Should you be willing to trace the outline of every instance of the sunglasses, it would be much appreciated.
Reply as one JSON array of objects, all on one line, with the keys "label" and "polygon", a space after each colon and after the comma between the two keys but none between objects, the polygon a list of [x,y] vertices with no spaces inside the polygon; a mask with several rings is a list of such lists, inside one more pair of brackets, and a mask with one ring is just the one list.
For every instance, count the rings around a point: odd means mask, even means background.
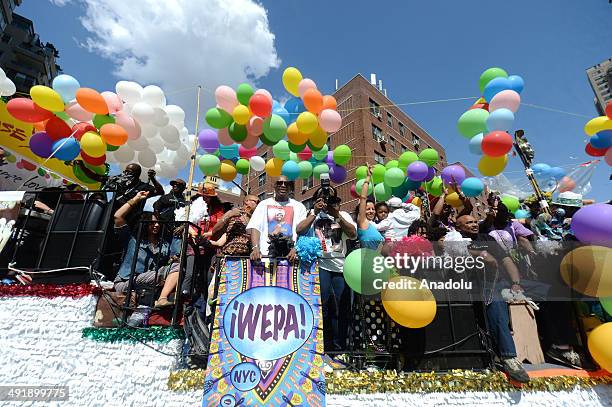
[{"label": "sunglasses", "polygon": [[290,181],[277,181],[276,184],[276,186],[288,186],[292,185],[292,182]]}]

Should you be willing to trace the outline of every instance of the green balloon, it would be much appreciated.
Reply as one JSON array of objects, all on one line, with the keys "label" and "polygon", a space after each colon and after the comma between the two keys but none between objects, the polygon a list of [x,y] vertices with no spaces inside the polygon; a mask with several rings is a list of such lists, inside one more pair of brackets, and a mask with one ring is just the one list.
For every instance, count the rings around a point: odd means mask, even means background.
[{"label": "green balloon", "polygon": [[97,181],[91,180],[83,171],[80,166],[76,165],[74,166],[73,167],[73,173],[78,180],[84,183],[89,184],[93,184]]},{"label": "green balloon", "polygon": [[317,151],[314,151],[313,149],[313,157],[318,160],[321,161],[326,159],[329,149],[330,148],[326,145],[328,144],[324,144],[322,148]]},{"label": "green balloon", "polygon": [[290,142],[288,142],[288,145],[291,152],[296,153],[303,151],[306,146],[306,144],[298,145],[296,145]]},{"label": "green balloon", "polygon": [[233,121],[232,116],[227,112],[219,108],[212,108],[207,111],[205,118],[206,122],[212,127],[216,129],[220,129],[228,127]]},{"label": "green balloon", "polygon": [[390,186],[389,186],[384,183],[380,183],[375,185],[374,190],[374,195],[377,201],[385,201],[390,198],[392,194],[392,190]]},{"label": "green balloon", "polygon": [[325,174],[329,173],[329,167],[328,165],[324,163],[319,163],[321,164],[317,164],[313,169],[313,174],[316,179],[320,179],[321,174]]},{"label": "green balloon", "polygon": [[204,174],[208,176],[212,176],[217,175],[221,163],[218,157],[210,154],[206,154],[199,157],[198,161],[198,165],[200,169]]},{"label": "green balloon", "polygon": [[457,123],[457,128],[460,134],[469,139],[481,133],[488,134],[486,123],[489,116],[489,112],[483,109],[471,109],[462,114]]},{"label": "green balloon", "polygon": [[384,184],[392,188],[401,186],[406,178],[406,174],[401,169],[397,168],[390,168],[385,172],[384,179]]},{"label": "green balloon", "polygon": [[269,146],[274,146],[277,142],[270,139],[264,134],[262,133],[259,137],[261,142],[266,145]]},{"label": "green balloon", "polygon": [[425,191],[434,196],[438,197],[442,195],[443,191],[443,182],[441,178],[437,176],[430,181],[424,184]]},{"label": "green balloon", "polygon": [[281,159],[285,161],[289,160],[290,156],[290,151],[287,140],[280,140],[272,148],[274,156]]},{"label": "green balloon", "polygon": [[270,140],[277,142],[283,138],[286,135],[287,127],[286,123],[283,118],[277,115],[273,114],[264,121],[263,128],[263,134]]},{"label": "green balloon", "polygon": [[510,212],[515,212],[520,207],[520,203],[518,198],[514,196],[505,194],[501,196],[501,201],[506,207]]},{"label": "green balloon", "polygon": [[599,300],[603,308],[608,314],[608,315],[612,316],[612,297],[608,297],[604,298],[600,298]]},{"label": "green balloon", "polygon": [[406,151],[399,156],[399,167],[402,168],[407,168],[411,163],[419,160],[419,158],[416,153],[415,153],[411,151]]},{"label": "green balloon", "polygon": [[244,175],[248,174],[250,169],[250,165],[249,160],[240,158],[237,162],[236,161],[235,167],[238,173]]},{"label": "green balloon", "polygon": [[95,166],[84,162],[85,167],[99,175],[106,175],[107,173],[107,169],[106,165],[102,164],[102,165]]},{"label": "green balloon", "polygon": [[238,123],[232,122],[228,128],[228,132],[230,136],[235,142],[240,143],[246,139],[248,134],[246,126],[237,124]]},{"label": "green balloon", "polygon": [[397,160],[391,160],[385,164],[386,169],[397,168],[399,167],[399,161]]},{"label": "green balloon", "polygon": [[313,168],[312,164],[308,161],[300,161],[299,163],[298,161],[299,173],[299,178],[303,179],[307,179],[311,176],[313,172]]},{"label": "green balloon", "polygon": [[118,150],[120,146],[115,146],[108,144],[106,146],[106,150],[111,152],[114,151]]},{"label": "green balloon", "polygon": [[334,149],[333,156],[333,161],[337,164],[342,166],[346,165],[350,161],[352,154],[350,147],[346,145],[339,145]]},{"label": "green balloon", "polygon": [[[362,190],[364,182],[365,184],[365,179],[361,179],[356,182],[355,189],[357,194],[360,195],[361,195]],[[372,194],[373,193],[373,189],[371,181],[369,184],[368,182],[368,189],[367,194],[368,196]]]},{"label": "green balloon", "polygon": [[384,175],[386,171],[386,169],[384,165],[380,164],[376,164],[372,169],[372,182],[376,184],[381,183],[384,181]]},{"label": "green balloon", "polygon": [[54,115],[60,118],[65,121],[70,121],[71,119],[65,112],[61,111],[62,112],[54,112]]},{"label": "green balloon", "polygon": [[343,268],[343,275],[349,287],[360,294],[367,295],[374,295],[381,291],[382,282],[388,281],[391,269],[384,267],[384,259],[381,254],[374,250],[365,248],[361,248],[353,251],[346,257]]},{"label": "green balloon", "polygon": [[254,93],[252,86],[246,83],[241,83],[238,87],[236,91],[237,98],[239,102],[243,105],[248,106],[250,98]]},{"label": "green balloon", "polygon": [[100,129],[104,124],[108,124],[109,123],[114,124],[115,122],[115,118],[109,115],[105,115],[95,114],[92,121],[93,125],[98,129]]},{"label": "green balloon", "polygon": [[420,161],[422,161],[426,163],[428,167],[432,167],[433,166],[438,162],[439,158],[438,152],[434,149],[432,148],[429,148],[422,150],[418,157]]},{"label": "green balloon", "polygon": [[493,79],[498,77],[502,77],[507,78],[508,76],[507,72],[501,68],[495,67],[485,70],[481,75],[479,81],[479,85],[480,93],[482,94],[487,84]]},{"label": "green balloon", "polygon": [[366,178],[367,176],[367,167],[365,166],[359,166],[356,170],[355,175],[357,180],[361,180]]},{"label": "green balloon", "polygon": [[289,156],[289,160],[292,161],[299,163],[301,161],[297,153],[290,151]]}]

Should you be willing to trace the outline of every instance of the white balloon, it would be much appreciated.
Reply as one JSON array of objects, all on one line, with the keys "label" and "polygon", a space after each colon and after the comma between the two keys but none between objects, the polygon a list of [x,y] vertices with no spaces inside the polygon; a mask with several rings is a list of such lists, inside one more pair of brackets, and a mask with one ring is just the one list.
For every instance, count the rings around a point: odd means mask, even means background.
[{"label": "white balloon", "polygon": [[176,105],[167,105],[164,109],[168,115],[171,124],[179,124],[183,123],[185,118],[185,114],[184,110],[180,107]]},{"label": "white balloon", "polygon": [[113,155],[117,162],[122,163],[128,163],[133,161],[135,153],[133,149],[128,145],[123,145],[117,150],[113,152]]},{"label": "white balloon", "polygon": [[255,171],[263,171],[265,167],[265,161],[262,157],[258,156],[254,156],[250,158],[250,167]]},{"label": "white balloon", "polygon": [[153,107],[158,107],[162,108],[166,105],[166,101],[164,93],[162,89],[157,86],[153,85],[149,85],[144,88],[142,92],[142,100],[147,103]]},{"label": "white balloon", "polygon": [[156,107],[155,109],[154,107],[155,115],[155,116],[153,120],[153,124],[158,127],[164,127],[168,125],[169,123],[169,119],[167,114],[162,108]]},{"label": "white balloon", "polygon": [[137,139],[128,139],[127,145],[135,151],[141,151],[147,149],[148,149],[149,143],[148,144],[148,139],[144,137],[140,137]]},{"label": "white balloon", "polygon": [[[143,167],[150,168],[154,167],[156,163],[156,157],[155,153],[151,150],[149,149],[145,149],[145,150],[138,152],[138,161]],[[146,175],[146,170],[142,172]]]},{"label": "white balloon", "polygon": [[1,68],[0,69],[0,81],[2,81],[7,78],[5,71]]},{"label": "white balloon", "polygon": [[160,176],[164,177],[165,178],[170,178],[172,175],[173,170],[172,172],[173,167],[171,163],[161,162],[160,164],[159,162],[160,170]]},{"label": "white balloon", "polygon": [[141,136],[146,138],[149,139],[157,137],[158,133],[159,132],[157,127],[156,127],[151,124],[143,124],[145,125],[141,125]]},{"label": "white balloon", "polygon": [[142,102],[137,102],[133,107],[131,113],[132,117],[138,121],[141,126],[145,124],[150,124],[154,120],[155,116],[155,112],[152,106],[146,103]]},{"label": "white balloon", "polygon": [[12,80],[8,78],[6,78],[1,82],[0,83],[0,95],[3,96],[11,96],[15,94],[16,92],[16,87]]},{"label": "white balloon", "polygon": [[179,132],[174,126],[172,126],[171,124],[160,129],[160,135],[163,140],[168,143],[176,143],[178,140],[180,143]]},{"label": "white balloon", "polygon": [[149,148],[154,152],[157,154],[161,153],[164,149],[164,143],[162,139],[158,137],[153,138],[149,139]]},{"label": "white balloon", "polygon": [[165,146],[168,151],[176,152],[183,144],[179,141],[175,143],[167,143]]},{"label": "white balloon", "polygon": [[142,93],[143,89],[138,83],[129,81],[118,81],[115,87],[116,94],[124,101],[132,105],[140,101],[142,97]]}]

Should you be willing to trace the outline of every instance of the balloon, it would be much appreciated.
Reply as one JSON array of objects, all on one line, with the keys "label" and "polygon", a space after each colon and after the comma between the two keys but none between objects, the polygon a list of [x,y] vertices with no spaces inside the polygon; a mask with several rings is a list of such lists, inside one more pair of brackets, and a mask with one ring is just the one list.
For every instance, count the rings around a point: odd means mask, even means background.
[{"label": "balloon", "polygon": [[[164,127],[170,124],[170,121],[168,116],[166,112],[163,108],[159,107],[155,107],[154,109],[154,113],[155,115],[152,121],[152,124],[158,127]],[[176,128],[174,124],[171,126]]]},{"label": "balloon", "polygon": [[198,157],[198,165],[202,173],[208,176],[213,176],[217,174],[221,165],[221,163],[218,157],[214,155],[210,154],[206,154]]},{"label": "balloon", "polygon": [[503,131],[493,131],[484,136],[481,145],[482,151],[486,156],[493,157],[499,157],[503,156],[509,152],[512,148],[513,144],[512,136],[507,133]]},{"label": "balloon", "polygon": [[419,160],[419,158],[416,153],[415,153],[411,151],[406,151],[399,156],[399,167],[402,168],[406,168],[412,163]]},{"label": "balloon", "polygon": [[278,177],[282,174],[283,160],[282,160],[278,158],[272,158],[267,161],[265,165],[265,170],[268,176],[274,177]]},{"label": "balloon", "polygon": [[284,120],[278,115],[273,114],[263,122],[263,132],[267,138],[274,142],[278,141],[286,134],[287,130],[287,126]]},{"label": "balloon", "polygon": [[588,245],[576,248],[564,256],[561,262],[560,269],[561,277],[568,286],[577,291],[585,295],[593,297],[608,297],[612,296],[612,272],[612,249],[608,247]]},{"label": "balloon", "polygon": [[160,136],[165,143],[171,144],[179,142],[180,144],[180,138],[179,131],[172,125],[168,125],[166,126],[161,128],[159,131]]},{"label": "balloon", "polygon": [[[355,187],[356,191],[358,195],[361,194],[363,186],[365,182],[365,179],[361,179],[356,182]],[[371,195],[373,192],[373,187],[371,181],[368,185],[367,195]]]},{"label": "balloon", "polygon": [[245,175],[249,173],[250,168],[250,164],[248,160],[248,159],[241,158],[235,163],[236,171],[240,174]]},{"label": "balloon", "polygon": [[412,277],[402,276],[395,276],[390,279],[387,288],[382,291],[382,304],[391,319],[402,326],[410,328],[422,328],[428,325],[432,322],[436,315],[437,308],[436,301],[431,291],[425,287],[421,288],[421,281]]},{"label": "balloon", "polygon": [[54,141],[56,141],[62,138],[68,137],[71,135],[72,131],[68,124],[63,120],[57,117],[53,117],[46,121],[45,127],[45,131],[48,137]]},{"label": "balloon", "polygon": [[66,114],[70,117],[76,120],[83,121],[91,121],[94,115],[84,109],[75,101],[73,101],[66,105],[65,110]]},{"label": "balloon", "polygon": [[[205,116],[206,122],[212,127],[216,129],[220,129],[228,127],[232,123],[233,119],[231,115],[224,110],[217,108],[212,108],[207,111]],[[139,118],[135,116],[135,118]]]},{"label": "balloon", "polygon": [[143,88],[142,95],[142,100],[146,103],[153,107],[160,107],[160,108],[165,106],[166,102],[165,96],[163,90],[157,86],[153,85],[149,85]]},{"label": "balloon", "polygon": [[335,98],[333,96],[329,95],[325,95],[324,97],[323,95],[323,109],[327,109],[336,110],[337,108],[337,102]]},{"label": "balloon", "polygon": [[[223,85],[216,88],[215,93],[215,99],[218,106],[222,109],[227,112],[233,112],[235,108],[239,105],[236,92],[232,88],[228,86]],[[244,124],[243,122],[238,124]]]},{"label": "balloon", "polygon": [[442,177],[433,177],[435,178],[431,181],[425,184],[425,188],[424,189],[430,194],[434,196],[441,196],[443,192],[443,182],[441,178]]},{"label": "balloon", "polygon": [[[313,157],[319,161],[326,160],[328,156],[329,150],[329,148],[325,143],[322,148],[320,150],[314,151],[313,152]],[[333,153],[332,151],[332,153],[331,153],[333,158]],[[331,164],[328,161],[327,164]],[[332,162],[333,164],[333,159],[332,157]]]},{"label": "balloon", "polygon": [[398,187],[392,188],[392,192],[393,196],[395,196],[403,200],[408,194],[410,189],[413,182],[406,178],[404,178],[404,180],[400,186]]},{"label": "balloon", "polygon": [[483,154],[481,145],[484,137],[484,133],[481,133],[471,138],[469,142],[469,148],[470,152],[476,155],[481,155]]},{"label": "balloon", "polygon": [[483,156],[479,162],[478,167],[481,174],[485,176],[495,176],[499,174],[503,171],[507,164],[509,156],[505,155],[500,157],[495,157]]},{"label": "balloon", "polygon": [[52,147],[53,147],[54,140],[49,137],[47,133],[43,132],[37,132],[30,137],[29,142],[29,146],[31,151],[38,156],[44,158],[50,157],[53,151]]},{"label": "balloon", "polygon": [[422,205],[422,199],[418,197],[416,197],[412,199],[411,203],[416,206],[421,207]]},{"label": "balloon", "polygon": [[232,162],[228,160],[223,160],[225,161],[222,161],[219,168],[218,175],[221,179],[227,182],[233,181],[236,176],[237,172],[237,171],[235,167]]},{"label": "balloon", "polygon": [[273,146],[272,150],[275,157],[279,158],[284,161],[289,160],[289,156],[290,152],[288,144],[288,142],[284,140],[280,140],[278,143]]},{"label": "balloon", "polygon": [[152,150],[148,149],[144,149],[144,150],[138,152],[137,156],[138,160],[138,161],[142,167],[146,168],[150,168],[154,167],[157,161],[157,159],[156,155]]},{"label": "balloon", "polygon": [[329,133],[335,132],[339,130],[342,124],[342,119],[340,115],[337,111],[329,109],[325,109],[321,111],[319,118],[320,125],[322,129]]},{"label": "balloon", "polygon": [[489,104],[489,111],[493,112],[503,108],[507,109],[514,113],[518,110],[520,105],[521,99],[519,94],[513,90],[503,90],[495,95],[492,99]]},{"label": "balloon", "polygon": [[333,154],[333,160],[336,164],[340,165],[344,165],[348,164],[351,158],[352,154],[350,147],[346,145],[339,145],[334,149]]},{"label": "balloon", "polygon": [[109,110],[105,100],[96,90],[89,88],[79,88],[76,93],[76,99],[79,105],[85,110],[92,113],[105,115],[109,113]]},{"label": "balloon", "polygon": [[250,98],[253,96],[254,92],[252,86],[246,83],[241,83],[238,87],[236,91],[236,95],[239,102],[244,105],[248,105],[249,103]]},{"label": "balloon", "polygon": [[310,159],[312,156],[312,152],[311,150],[307,145],[302,151],[297,153],[297,154],[300,159],[301,160],[305,161]]},{"label": "balloon", "polygon": [[515,211],[514,214],[515,219],[526,219],[530,217],[530,212],[526,210],[522,209],[519,209]]},{"label": "balloon", "polygon": [[289,112],[283,107],[279,105],[277,107],[273,107],[272,112],[273,113],[281,117],[285,122],[288,126],[291,122],[291,118]]},{"label": "balloon", "polygon": [[384,182],[384,175],[386,171],[386,167],[381,164],[377,164],[372,167],[372,171],[371,182],[375,183],[376,184]]},{"label": "balloon", "polygon": [[249,159],[250,167],[255,171],[263,171],[265,167],[265,161],[262,157],[258,156],[254,156]]},{"label": "balloon", "polygon": [[612,322],[608,322],[598,326],[591,331],[588,337],[588,348],[591,355],[597,364],[609,372],[612,371],[612,348],[609,343],[612,343]]},{"label": "balloon", "polygon": [[487,119],[486,124],[489,131],[493,131],[497,130],[504,131],[510,130],[514,121],[514,114],[509,109],[501,108],[490,113],[489,117]]},{"label": "balloon", "polygon": [[487,102],[490,102],[495,95],[502,91],[511,89],[511,82],[507,78],[499,77],[491,80],[485,87],[483,94],[484,97]]},{"label": "balloon", "polygon": [[120,146],[126,143],[128,139],[128,135],[126,131],[120,125],[109,123],[102,126],[100,130],[100,135],[103,141],[108,144],[114,146]]},{"label": "balloon", "polygon": [[129,163],[133,161],[135,154],[134,150],[127,145],[123,146],[113,153],[114,158],[120,163]]},{"label": "balloon", "polygon": [[341,166],[336,165],[332,165],[329,170],[330,180],[335,183],[339,184],[345,181],[347,177],[347,172],[345,168]]},{"label": "balloon", "polygon": [[391,197],[392,195],[392,188],[384,183],[380,183],[375,185],[374,190],[374,195],[376,200],[379,201],[385,201]]},{"label": "balloon", "polygon": [[302,97],[304,102],[304,104],[308,111],[315,114],[319,114],[323,107],[323,97],[321,93],[315,88],[310,88],[305,91]]},{"label": "balloon", "polygon": [[[299,96],[303,99],[305,99],[305,95],[307,91],[311,89],[316,90],[317,90],[317,88],[316,84],[313,80],[308,78],[304,78],[299,82],[298,87],[298,92]],[[315,113],[317,112],[312,112]]]},{"label": "balloon", "polygon": [[597,203],[584,206],[577,211],[572,218],[571,229],[577,239],[584,243],[595,244],[605,246],[612,247],[612,206],[604,203]]},{"label": "balloon", "polygon": [[386,282],[389,278],[390,272],[389,268],[385,267],[382,256],[375,250],[364,248],[352,251],[345,259],[343,269],[343,275],[350,288],[358,293],[366,295],[371,295],[379,293],[382,282]]},{"label": "balloon", "polygon": [[612,130],[604,130],[597,133],[590,138],[589,142],[594,148],[599,149],[604,149],[609,148],[612,144]]},{"label": "balloon", "polygon": [[227,159],[231,159],[238,158],[239,156],[239,148],[237,144],[231,144],[233,145],[225,146],[219,146],[219,152],[220,156]]},{"label": "balloon", "polygon": [[304,150],[304,149],[307,145],[306,144],[300,145],[296,145],[290,142],[288,144],[291,152],[296,154],[296,158],[297,156],[296,152],[297,153],[298,153]]},{"label": "balloon", "polygon": [[132,117],[139,122],[140,125],[150,124],[155,118],[155,111],[153,107],[146,103],[142,102],[137,102],[133,107],[131,113]]},{"label": "balloon", "polygon": [[300,71],[296,68],[292,67],[289,67],[284,70],[282,77],[282,82],[285,88],[288,92],[294,96],[299,96],[299,84],[302,79],[302,75]]},{"label": "balloon", "polygon": [[285,176],[290,180],[292,181],[298,178],[300,174],[300,169],[299,164],[293,161],[287,161],[282,165],[281,174]]},{"label": "balloon", "polygon": [[52,149],[53,157],[58,159],[62,161],[70,161],[76,158],[79,154],[81,148],[78,141],[73,138],[64,138],[53,142]]},{"label": "balloon", "polygon": [[524,82],[523,78],[517,75],[512,75],[508,77],[508,81],[510,82],[510,86],[512,90],[520,94],[524,88]]},{"label": "balloon", "polygon": [[81,151],[81,157],[85,163],[87,163],[94,166],[97,166],[101,165],[105,163],[107,158],[106,155],[104,155],[100,157],[91,157],[89,156],[85,153]]},{"label": "balloon", "polygon": [[463,202],[457,192],[451,192],[445,196],[445,202],[452,206],[453,208],[457,208],[463,206]]},{"label": "balloon", "polygon": [[516,197],[512,195],[507,194],[503,194],[501,197],[501,201],[506,207],[510,212],[514,212],[519,209],[520,205],[519,199]]},{"label": "balloon", "polygon": [[104,99],[110,113],[116,113],[123,110],[123,105],[121,99],[113,92],[106,91],[101,93],[101,95]]},{"label": "balloon", "polygon": [[356,191],[356,185],[354,184],[353,183],[350,187],[350,193],[353,198],[359,198],[359,196]]},{"label": "balloon", "polygon": [[14,118],[27,123],[34,123],[43,121],[54,117],[53,113],[40,107],[31,100],[26,98],[15,98],[8,101],[7,106],[7,110]]},{"label": "balloon", "polygon": [[103,115],[95,114],[92,121],[94,125],[97,129],[99,129],[104,125],[110,123],[115,123],[115,119],[112,116],[108,115]]},{"label": "balloon", "polygon": [[253,117],[250,117],[247,125],[247,129],[250,135],[258,136],[262,134],[263,130],[263,119],[259,117],[255,116],[251,116]]},{"label": "balloon", "polygon": [[81,149],[88,155],[92,157],[99,157],[105,154],[106,150],[105,144],[101,137],[97,133],[89,131],[82,135],[80,142],[81,144]]},{"label": "balloon", "polygon": [[494,68],[489,68],[482,73],[479,80],[479,85],[480,93],[483,93],[486,86],[490,81],[494,79],[499,77],[504,78],[508,78],[507,72],[501,68],[493,67]]},{"label": "balloon", "polygon": [[385,165],[385,167],[387,170],[393,168],[398,168],[399,166],[399,161],[397,160],[389,160]]},{"label": "balloon", "polygon": [[322,163],[315,166],[314,166],[313,170],[313,174],[315,178],[316,179],[320,179],[321,174],[328,174],[330,171],[330,167],[326,164]]},{"label": "balloon", "polygon": [[472,109],[462,114],[457,123],[457,128],[460,134],[467,138],[470,138],[480,133],[486,133],[487,131],[486,121],[489,116],[489,112],[483,109]]},{"label": "balloon", "polygon": [[301,145],[306,143],[308,139],[308,135],[299,131],[296,123],[292,123],[287,127],[287,132],[288,140],[292,143],[297,145]]},{"label": "balloon", "polygon": [[246,127],[247,126],[240,125],[234,122],[232,123],[231,123],[228,129],[229,134],[233,141],[237,143],[243,142],[247,138],[248,134]]},{"label": "balloon", "polygon": [[68,135],[72,135],[75,139],[80,141],[81,138],[83,134],[90,131],[94,132],[98,132],[96,128],[90,124],[85,122],[80,122],[76,124],[75,124],[72,128]]},{"label": "balloon", "polygon": [[309,135],[309,141],[308,141],[311,145],[311,147],[314,147],[313,150],[319,150],[323,148],[323,147],[326,143],[328,139],[328,135],[327,134],[324,130],[319,127],[313,132],[313,133]]},{"label": "balloon", "polygon": [[562,179],[565,175],[565,171],[563,168],[557,167],[553,167],[549,169],[548,175],[558,181]]},{"label": "balloon", "polygon": [[406,177],[404,171],[398,168],[391,168],[387,169],[384,175],[384,184],[390,187],[398,187],[403,184],[404,180]]},{"label": "balloon", "polygon": [[301,112],[297,118],[296,123],[297,127],[299,131],[306,134],[310,134],[314,132],[317,128],[319,124],[317,118],[313,113],[307,112]]},{"label": "balloon", "polygon": [[312,164],[308,161],[301,161],[298,163],[299,171],[299,178],[304,179],[305,179],[309,178],[312,174],[313,169]]},{"label": "balloon", "polygon": [[357,180],[365,179],[367,175],[367,167],[365,166],[360,166],[356,169],[355,174]]},{"label": "balloon", "polygon": [[454,183],[461,184],[466,177],[464,168],[459,165],[451,165],[444,168],[441,173],[441,177],[445,184],[450,185]]},{"label": "balloon", "polygon": [[559,183],[559,192],[563,192],[572,191],[576,186],[576,184],[574,180],[573,181],[570,177],[564,176]]},{"label": "balloon", "polygon": [[604,159],[605,159],[605,162],[610,166],[612,166],[612,148],[608,148],[607,152]]},{"label": "balloon", "polygon": [[239,146],[239,156],[244,159],[249,159],[252,157],[257,155],[257,147],[247,148],[243,146]]},{"label": "balloon", "polygon": [[475,197],[481,194],[484,189],[484,185],[482,181],[478,178],[474,177],[469,177],[464,180],[461,184],[461,190],[466,197]]},{"label": "balloon", "polygon": [[426,177],[423,181],[427,182],[432,180],[434,177],[436,173],[435,168],[433,167],[429,167],[428,169],[428,173]]},{"label": "balloon", "polygon": [[293,97],[288,99],[285,103],[284,107],[290,115],[290,122],[294,122],[299,114],[300,113],[306,111],[305,107],[302,100],[299,98]]},{"label": "balloon", "polygon": [[612,130],[612,120],[605,116],[600,116],[590,120],[585,124],[584,131],[587,135],[591,136],[596,133],[605,130]]},{"label": "balloon", "polygon": [[541,176],[548,174],[551,169],[551,168],[548,164],[542,163],[537,163],[532,166],[532,169],[536,175]]},{"label": "balloon", "polygon": [[433,166],[438,162],[439,158],[438,152],[435,149],[431,148],[427,148],[425,149],[419,153],[419,160],[425,163],[427,166],[431,167]]},{"label": "balloon", "polygon": [[143,89],[138,83],[130,81],[120,81],[116,83],[115,89],[116,93],[121,99],[127,103],[134,104],[140,101],[142,97],[142,93]]},{"label": "balloon", "polygon": [[601,298],[599,299],[601,304],[603,308],[608,314],[608,315],[612,315],[612,297],[607,297],[609,298]]},{"label": "balloon", "polygon": [[254,94],[249,101],[249,109],[253,114],[263,118],[266,118],[270,116],[272,112],[272,102],[265,96],[261,94]]},{"label": "balloon", "polygon": [[585,147],[585,151],[589,156],[598,157],[605,156],[607,152],[608,149],[604,148],[605,149],[599,149],[595,148],[589,143],[587,143]]},{"label": "balloon", "polygon": [[76,91],[81,87],[79,83],[73,76],[62,74],[55,77],[52,82],[52,87],[61,97],[64,102],[68,102],[74,99],[76,95]]},{"label": "balloon", "polygon": [[57,92],[50,88],[46,86],[36,85],[30,88],[30,94],[32,101],[42,108],[54,112],[64,111],[64,103],[61,96]]},{"label": "balloon", "polygon": [[251,116],[251,112],[248,107],[240,104],[238,104],[233,110],[232,116],[234,120],[237,124],[244,125],[248,123]]},{"label": "balloon", "polygon": [[163,109],[166,113],[168,117],[170,123],[178,126],[176,127],[182,126],[185,118],[185,113],[181,107],[174,105],[166,105]]}]

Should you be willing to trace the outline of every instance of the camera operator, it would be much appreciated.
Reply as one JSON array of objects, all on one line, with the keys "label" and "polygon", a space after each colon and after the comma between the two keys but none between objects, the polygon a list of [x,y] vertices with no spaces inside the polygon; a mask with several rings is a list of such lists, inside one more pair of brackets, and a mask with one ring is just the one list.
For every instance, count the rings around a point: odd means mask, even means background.
[{"label": "camera operator", "polygon": [[[347,240],[357,238],[356,226],[349,213],[339,210],[341,201],[337,196],[335,189],[329,186],[329,180],[324,173],[321,178],[321,186],[314,196],[315,202],[307,217],[297,227],[298,234],[318,237],[321,243],[322,254],[319,260],[319,269],[321,292],[321,299],[323,308],[325,351],[341,351],[346,350],[351,306],[351,290],[346,286],[342,272],[347,249]],[[330,312],[330,301],[334,296],[333,312]]]}]

